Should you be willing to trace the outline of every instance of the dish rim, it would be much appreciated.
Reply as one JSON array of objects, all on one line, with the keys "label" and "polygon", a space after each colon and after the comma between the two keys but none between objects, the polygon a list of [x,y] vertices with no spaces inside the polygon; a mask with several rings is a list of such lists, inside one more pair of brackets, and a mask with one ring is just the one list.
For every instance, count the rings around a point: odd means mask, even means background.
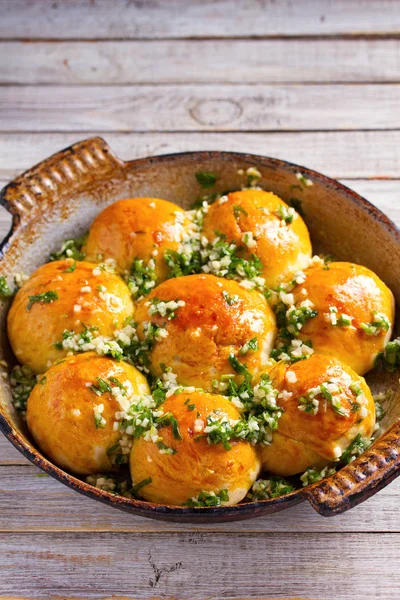
[{"label": "dish rim", "polygon": [[[365,495],[354,497],[349,505],[342,503],[339,508],[334,509],[322,505],[317,496],[324,486],[320,482],[301,488],[279,497],[253,502],[240,503],[234,506],[198,507],[173,506],[153,503],[142,500],[126,498],[94,487],[60,468],[46,458],[33,446],[25,442],[18,429],[14,430],[6,414],[0,409],[0,429],[14,446],[31,462],[60,482],[82,494],[116,508],[151,518],[173,520],[183,522],[204,522],[251,518],[278,511],[307,499],[320,514],[327,516],[340,513],[363,501]],[[221,151],[200,151],[180,152],[149,156],[128,161],[123,161],[117,158],[102,138],[90,138],[66,148],[42,161],[13,180],[0,191],[0,203],[13,217],[12,224],[9,232],[0,245],[0,261],[6,261],[8,243],[13,234],[18,231],[20,219],[18,212],[7,197],[10,190],[14,190],[20,182],[30,178],[44,168],[50,161],[70,154],[74,156],[79,153],[78,147],[85,148],[94,143],[100,144],[114,160],[126,169],[133,165],[139,167],[144,164],[156,167],[159,163],[172,162],[176,163],[183,159],[201,162],[217,159],[230,162],[235,160],[254,163],[256,167],[262,166],[279,168],[294,173],[299,172],[334,192],[343,194],[347,200],[355,204],[371,218],[379,222],[394,239],[395,243],[400,246],[400,228],[378,208],[362,196],[342,183],[315,170],[280,159],[248,153]],[[396,462],[395,468],[387,471],[375,486],[371,486],[365,491],[374,493],[386,485],[400,473],[399,466]],[[334,475],[321,481],[330,483],[329,488],[333,493]],[[400,456],[400,427],[399,434],[395,433],[399,440],[399,458]],[[395,423],[385,434],[394,429]],[[374,450],[375,444],[368,453]],[[342,468],[336,475],[342,472]]]}]

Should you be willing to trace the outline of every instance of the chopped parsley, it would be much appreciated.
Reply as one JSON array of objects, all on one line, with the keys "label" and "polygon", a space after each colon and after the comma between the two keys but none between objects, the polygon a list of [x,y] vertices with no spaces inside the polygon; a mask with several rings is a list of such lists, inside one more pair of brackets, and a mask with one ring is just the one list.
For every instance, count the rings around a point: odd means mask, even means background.
[{"label": "chopped parsley", "polygon": [[11,385],[12,401],[13,405],[18,412],[25,413],[26,409],[27,401],[32,390],[37,382],[37,378],[43,376],[36,376],[29,367],[17,365],[12,370],[9,377],[10,387]]},{"label": "chopped parsley", "polygon": [[200,492],[198,496],[192,498],[185,503],[185,506],[192,507],[205,507],[220,506],[222,502],[228,502],[229,498],[228,489],[223,489],[216,493],[212,492],[204,491]]},{"label": "chopped parsley", "polygon": [[286,344],[278,343],[278,346],[272,350],[270,358],[277,361],[281,360],[292,363],[309,358],[314,352],[311,341],[309,340],[303,342],[299,340],[291,340],[291,342]]},{"label": "chopped parsley", "polygon": [[133,262],[130,271],[130,273],[127,279],[127,283],[134,299],[137,300],[148,294],[155,286],[157,278],[155,271],[155,263],[154,259],[150,259],[147,265],[145,265],[143,260],[136,258]]},{"label": "chopped parsley", "polygon": [[240,297],[239,296],[235,294],[232,296],[229,295],[228,292],[224,291],[222,293],[224,298],[226,302],[229,306],[232,306],[240,301]]},{"label": "chopped parsley", "polygon": [[340,458],[340,463],[348,464],[354,460],[360,455],[371,445],[371,441],[369,439],[365,438],[359,433],[353,440],[342,454]]},{"label": "chopped parsley", "polygon": [[145,486],[150,484],[151,482],[152,484],[152,478],[150,477],[145,479],[144,479],[137,483],[133,485],[130,491],[130,492],[133,496],[137,496],[139,491]]},{"label": "chopped parsley", "polygon": [[251,339],[243,345],[240,351],[241,356],[242,355],[246,355],[249,351],[254,352],[258,350],[258,342],[257,337],[254,337]]},{"label": "chopped parsley", "polygon": [[148,310],[149,315],[152,316],[159,314],[162,317],[167,317],[167,320],[172,320],[176,318],[176,310],[180,307],[184,306],[185,302],[178,299],[175,300],[165,301],[158,298],[154,298],[151,300],[151,304]]},{"label": "chopped parsley", "polygon": [[[297,336],[299,332],[308,321],[317,316],[318,312],[310,307],[305,306],[301,306],[297,308],[294,306],[289,307],[284,314],[283,326],[281,326],[280,333],[281,338],[290,339]],[[283,309],[278,307],[277,312]]]},{"label": "chopped parsley", "polygon": [[248,214],[247,212],[242,206],[238,205],[234,205],[233,208],[233,212],[235,219],[238,219],[240,216],[242,214],[246,216],[248,216]]},{"label": "chopped parsley", "polygon": [[262,375],[258,384],[253,387],[251,383],[252,376],[246,365],[241,364],[235,356],[231,354],[229,360],[235,372],[243,376],[242,382],[236,383],[234,375],[226,375],[222,377],[220,382],[213,382],[214,391],[227,396],[234,405],[242,411],[241,419],[231,422],[222,411],[217,410],[207,416],[207,422],[204,432],[208,437],[208,443],[222,443],[225,449],[230,450],[230,440],[246,440],[253,444],[267,444],[271,442],[272,432],[277,429],[279,419],[283,413],[282,409],[278,406],[276,400],[278,393],[267,374]]},{"label": "chopped parsley", "polygon": [[260,479],[255,482],[246,497],[246,500],[251,501],[256,501],[279,497],[287,494],[295,490],[295,487],[289,483],[286,479],[276,476],[272,476],[268,479]]},{"label": "chopped parsley", "polygon": [[341,314],[337,319],[337,326],[347,327],[352,325],[352,317],[349,317],[351,316],[345,314]]},{"label": "chopped parsley", "polygon": [[313,186],[313,182],[302,174],[301,173],[297,173],[296,176],[300,183],[305,187],[309,187]]},{"label": "chopped parsley", "polygon": [[250,188],[256,187],[262,177],[262,175],[259,170],[255,167],[250,167],[246,170],[247,180],[247,187]]},{"label": "chopped parsley", "polygon": [[283,205],[279,205],[276,215],[283,221],[287,224],[291,224],[296,216],[296,212],[294,208],[285,206],[282,204]]},{"label": "chopped parsley", "polygon": [[395,340],[389,341],[385,348],[383,352],[378,354],[375,361],[375,366],[378,366],[380,364],[389,372],[394,372],[399,368],[400,364],[400,338],[396,338]]},{"label": "chopped parsley", "polygon": [[122,396],[126,396],[127,394],[127,390],[125,386],[115,377],[114,378],[113,376],[109,377],[110,384],[111,383],[120,390]]},{"label": "chopped parsley", "polygon": [[76,261],[74,260],[63,272],[67,273],[71,273],[75,271],[76,267]]},{"label": "chopped parsley", "polygon": [[96,383],[91,384],[89,387],[90,390],[98,396],[100,396],[105,393],[111,393],[112,389],[110,385],[103,379],[102,379],[98,377],[96,379]]},{"label": "chopped parsley", "polygon": [[[384,417],[386,413],[386,412],[382,405],[381,400],[387,399],[386,398],[386,394],[381,393],[383,394],[377,394],[379,395],[373,397],[375,406],[376,421],[379,423]],[[387,393],[391,393],[390,389]]]},{"label": "chopped parsley", "polygon": [[166,426],[171,426],[173,434],[174,439],[183,440],[179,429],[179,425],[177,419],[173,416],[171,412],[169,412],[158,418],[157,423],[159,428]]},{"label": "chopped parsley", "polygon": [[177,450],[170,447],[169,447],[161,441],[158,441],[156,444],[161,454],[175,455],[177,452]]},{"label": "chopped parsley", "polygon": [[[294,208],[297,213],[303,217],[305,217],[305,213],[303,208],[302,206],[302,202],[300,199],[292,198],[288,201],[290,205],[290,206]],[[298,186],[291,186],[294,187],[300,187]]]},{"label": "chopped parsley", "polygon": [[26,307],[27,310],[29,311],[33,305],[33,304],[38,303],[52,303],[53,301],[58,299],[59,297],[56,291],[48,291],[37,295],[29,296],[29,301]]},{"label": "chopped parsley", "polygon": [[96,429],[103,428],[107,427],[106,426],[106,421],[102,414],[104,410],[104,404],[100,404],[93,407],[94,414],[94,421]]},{"label": "chopped parsley", "polygon": [[213,174],[208,172],[199,172],[195,174],[197,181],[203,189],[207,189],[212,188],[215,184],[217,180],[217,176]]},{"label": "chopped parsley", "polygon": [[304,487],[316,483],[320,481],[324,478],[336,473],[336,468],[328,466],[320,470],[309,467],[300,477],[300,479]]},{"label": "chopped parsley", "polygon": [[322,398],[329,402],[335,412],[341,416],[346,417],[350,416],[349,410],[344,408],[341,403],[340,394],[344,391],[334,382],[329,380],[307,391],[307,393],[300,397],[299,400],[298,409],[314,416],[317,414],[319,407],[319,402],[318,397]]},{"label": "chopped parsley", "polygon": [[72,258],[79,261],[84,260],[85,256],[86,255],[82,252],[82,248],[85,243],[87,238],[87,233],[86,235],[73,239],[71,238],[64,241],[59,251],[50,254],[50,261],[54,261],[59,260],[66,258]]},{"label": "chopped parsley", "polygon": [[366,322],[360,323],[360,328],[368,335],[374,336],[378,335],[382,332],[386,332],[390,329],[390,324],[389,320],[386,315],[385,315],[374,310],[373,314],[373,318],[372,322],[364,323]]},{"label": "chopped parsley", "polygon": [[14,294],[10,289],[8,285],[7,280],[5,276],[0,276],[0,296],[5,297],[10,297],[14,295]]},{"label": "chopped parsley", "polygon": [[192,251],[188,252],[181,252],[169,249],[165,250],[164,257],[169,270],[169,278],[184,276],[199,273],[202,265],[200,251],[193,249],[188,246],[188,249]]}]

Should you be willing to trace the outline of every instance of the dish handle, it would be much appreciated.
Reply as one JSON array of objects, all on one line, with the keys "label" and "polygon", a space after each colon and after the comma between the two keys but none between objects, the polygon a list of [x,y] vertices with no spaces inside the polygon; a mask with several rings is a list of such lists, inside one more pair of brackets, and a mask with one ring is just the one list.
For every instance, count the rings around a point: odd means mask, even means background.
[{"label": "dish handle", "polygon": [[342,513],[357,505],[372,496],[400,475],[400,420],[395,422],[381,438],[359,457],[335,474],[315,484],[304,490],[304,496],[318,513],[324,516],[331,516]]},{"label": "dish handle", "polygon": [[32,219],[38,210],[47,210],[62,197],[71,196],[90,187],[95,187],[97,180],[106,180],[108,172],[112,176],[124,169],[125,163],[115,156],[105,141],[100,136],[81,141],[53,155],[16,178],[0,192],[0,201],[13,216],[14,220],[14,228],[21,222],[25,224]]}]

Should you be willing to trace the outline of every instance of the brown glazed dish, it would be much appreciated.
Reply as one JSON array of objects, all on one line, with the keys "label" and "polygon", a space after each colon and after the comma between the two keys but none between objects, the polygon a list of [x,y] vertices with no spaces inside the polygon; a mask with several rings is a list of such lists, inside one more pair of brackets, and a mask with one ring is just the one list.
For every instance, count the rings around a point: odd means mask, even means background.
[{"label": "brown glazed dish", "polygon": [[[375,271],[393,291],[396,301],[400,306],[400,233],[392,222],[366,200],[337,182],[313,171],[276,159],[253,155],[225,152],[195,152],[153,157],[127,162],[118,159],[102,139],[94,138],[76,144],[52,156],[13,181],[1,191],[0,201],[13,216],[13,228],[1,246],[0,276],[21,272],[30,273],[47,259],[50,252],[58,248],[63,239],[82,234],[96,215],[107,205],[118,199],[136,196],[159,197],[176,202],[185,208],[202,193],[194,175],[198,171],[210,171],[218,175],[217,192],[239,188],[243,182],[237,170],[255,166],[262,174],[261,186],[288,200],[294,196],[301,200],[315,249],[334,254],[340,259],[360,263]],[[373,495],[400,474],[400,410],[395,407],[400,404],[398,375],[378,373],[366,378],[375,392],[391,387],[394,391],[392,403],[383,422],[385,433],[373,446],[353,462],[325,480],[278,498],[226,507],[195,508],[157,505],[138,500],[121,497],[95,488],[60,469],[44,457],[32,443],[25,426],[13,409],[8,383],[0,381],[0,428],[15,447],[33,463],[72,489],[111,506],[146,517],[181,522],[232,521],[274,513],[307,499],[320,515],[329,516],[344,512]],[[6,337],[6,317],[10,302],[2,301],[0,305],[1,342],[0,357],[10,363],[15,362]],[[294,189],[299,171],[315,184],[301,192]]]}]

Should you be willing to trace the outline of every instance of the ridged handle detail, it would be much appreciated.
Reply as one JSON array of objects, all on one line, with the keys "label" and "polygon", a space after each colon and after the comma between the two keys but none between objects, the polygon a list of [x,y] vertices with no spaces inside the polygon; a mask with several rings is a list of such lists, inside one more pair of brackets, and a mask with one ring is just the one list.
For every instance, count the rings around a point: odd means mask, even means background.
[{"label": "ridged handle detail", "polygon": [[20,221],[25,222],[32,217],[36,207],[40,204],[52,205],[56,201],[67,193],[71,195],[88,186],[98,178],[104,179],[107,171],[111,173],[124,168],[124,163],[114,155],[104,140],[100,138],[92,138],[77,143],[57,153],[18,177],[3,189],[0,196],[1,201],[12,214]]},{"label": "ridged handle detail", "polygon": [[400,474],[400,421],[396,421],[390,428],[374,445],[355,460],[335,474],[315,484],[304,490],[304,495],[318,513],[325,516],[330,516],[344,512],[372,496]]}]

